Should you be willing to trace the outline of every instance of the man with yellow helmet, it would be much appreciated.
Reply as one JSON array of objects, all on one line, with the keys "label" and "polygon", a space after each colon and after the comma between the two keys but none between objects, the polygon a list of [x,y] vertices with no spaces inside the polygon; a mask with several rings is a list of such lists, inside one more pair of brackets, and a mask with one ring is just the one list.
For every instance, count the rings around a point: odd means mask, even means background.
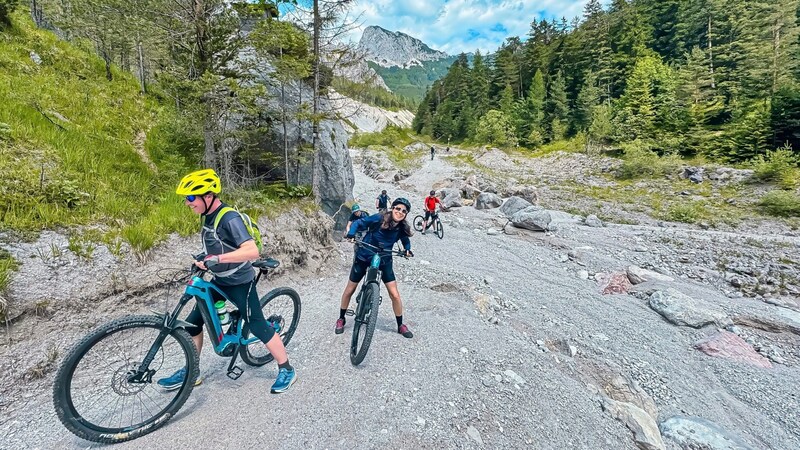
[{"label": "man with yellow helmet", "polygon": [[[185,197],[184,202],[192,211],[204,217],[201,236],[205,258],[195,263],[201,270],[208,270],[214,277],[213,283],[235,304],[249,325],[252,333],[262,341],[278,363],[279,371],[277,378],[271,389],[272,394],[284,392],[296,381],[296,372],[289,362],[283,342],[264,318],[254,281],[256,276],[250,262],[259,258],[258,248],[239,214],[224,214],[215,227],[216,215],[226,206],[217,196],[221,191],[221,181],[213,169],[204,169],[187,174],[179,183],[176,193]],[[185,321],[195,326],[187,328],[199,353],[203,344],[202,326],[204,321],[196,305]],[[161,387],[168,390],[180,388],[187,372],[184,367],[171,376],[157,381]],[[212,291],[215,300],[224,300],[218,293]],[[213,270],[207,268],[206,263],[212,266]]]}]

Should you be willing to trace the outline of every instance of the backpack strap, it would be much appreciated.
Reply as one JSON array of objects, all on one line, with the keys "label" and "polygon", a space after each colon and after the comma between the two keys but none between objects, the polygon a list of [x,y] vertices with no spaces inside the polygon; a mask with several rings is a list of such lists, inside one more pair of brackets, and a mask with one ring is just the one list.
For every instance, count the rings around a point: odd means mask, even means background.
[{"label": "backpack strap", "polygon": [[[217,214],[214,221],[213,230],[214,238],[221,243],[223,247],[227,247],[231,248],[235,250],[235,248],[226,243],[220,239],[217,233],[217,230],[223,216],[230,211],[239,212],[231,207],[222,207]],[[233,268],[223,272],[214,273],[215,278],[218,277],[227,277],[232,275],[247,263],[243,262]],[[207,251],[204,247],[204,252],[208,252]]]}]

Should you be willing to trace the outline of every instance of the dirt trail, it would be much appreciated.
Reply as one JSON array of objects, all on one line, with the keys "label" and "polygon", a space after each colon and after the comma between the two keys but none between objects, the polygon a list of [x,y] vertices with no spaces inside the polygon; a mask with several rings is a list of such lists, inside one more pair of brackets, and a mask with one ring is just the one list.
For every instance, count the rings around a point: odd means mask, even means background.
[{"label": "dirt trail", "polygon": [[[340,255],[316,275],[288,275],[267,284],[295,286],[303,300],[303,317],[288,351],[301,378],[289,392],[278,396],[267,393],[276,373],[275,365],[248,369],[237,382],[224,377],[225,361],[204,350],[201,369],[206,381],[196,389],[178,416],[159,431],[113,448],[187,449],[199,442],[223,442],[231,448],[358,448],[398,447],[437,448],[638,449],[631,430],[602,409],[603,391],[617,377],[632,380],[643,397],[649,398],[657,422],[676,415],[702,416],[755,448],[800,448],[800,399],[796,396],[800,377],[796,358],[767,369],[701,354],[691,344],[717,331],[713,326],[697,329],[672,325],[647,306],[646,301],[627,295],[601,296],[594,281],[579,278],[580,270],[619,269],[646,256],[632,249],[637,239],[651,242],[653,236],[640,236],[641,229],[618,227],[591,229],[583,227],[553,234],[488,234],[506,221],[497,210],[479,211],[467,206],[444,214],[445,237],[415,235],[411,240],[416,258],[395,262],[407,321],[416,336],[409,341],[397,334],[388,302],[384,302],[370,353],[360,367],[351,366],[348,355],[351,325],[340,336],[333,333],[340,294],[346,279],[352,246],[339,243]],[[88,448],[90,444],[71,435],[57,421],[50,402],[50,379],[45,379],[19,399],[3,398],[0,428],[7,448]],[[412,214],[419,213],[422,198],[433,184],[457,173],[455,168],[437,156],[399,184],[379,183],[356,170],[355,196],[372,212],[375,197],[384,187],[392,198],[407,195],[413,204]],[[753,316],[792,321],[791,310],[744,298],[727,298],[715,288],[682,278],[673,285],[722,309],[728,316]],[[85,331],[66,328],[56,343],[62,349]],[[163,291],[130,308],[146,311],[152,302],[161,302]],[[797,347],[792,334],[779,334],[771,337]],[[59,327],[58,317],[41,327]],[[672,441],[665,439],[666,448],[680,448]]]}]

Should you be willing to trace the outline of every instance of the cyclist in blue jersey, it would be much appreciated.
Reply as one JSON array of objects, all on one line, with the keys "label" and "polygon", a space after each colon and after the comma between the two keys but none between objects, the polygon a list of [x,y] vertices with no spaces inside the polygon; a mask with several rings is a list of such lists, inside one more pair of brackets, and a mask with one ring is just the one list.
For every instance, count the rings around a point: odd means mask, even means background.
[{"label": "cyclist in blue jersey", "polygon": [[[383,214],[376,214],[356,221],[350,226],[346,238],[351,239],[355,238],[356,233],[360,231],[367,231],[364,241],[382,249],[391,250],[396,241],[401,241],[407,256],[412,256],[411,247],[409,237],[413,234],[411,228],[406,219],[411,206],[410,202],[404,198],[397,198],[392,203],[391,210]],[[359,247],[356,253],[347,284],[341,297],[340,310],[340,317],[336,322],[335,333],[340,334],[344,332],[345,316],[350,300],[358,285],[365,275],[375,251],[365,247]],[[414,335],[403,321],[403,304],[397,286],[396,278],[393,269],[391,256],[385,256],[380,263],[381,276],[391,299],[399,334],[411,339]]]}]

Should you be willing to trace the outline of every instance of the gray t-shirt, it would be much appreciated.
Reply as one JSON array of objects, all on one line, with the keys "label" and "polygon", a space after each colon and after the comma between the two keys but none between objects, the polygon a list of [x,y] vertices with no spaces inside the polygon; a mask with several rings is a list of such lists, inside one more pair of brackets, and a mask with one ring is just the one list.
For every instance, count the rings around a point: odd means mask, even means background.
[{"label": "gray t-shirt", "polygon": [[[217,255],[231,252],[237,249],[245,242],[253,239],[247,230],[239,214],[235,211],[229,211],[222,217],[216,231],[216,237],[214,231],[214,222],[219,211],[228,205],[223,203],[215,212],[206,216],[201,234],[205,253],[209,255]],[[255,277],[251,262],[244,263],[232,263],[215,266],[215,270],[211,272],[214,276],[214,283],[226,286],[231,286],[251,282]]]}]

